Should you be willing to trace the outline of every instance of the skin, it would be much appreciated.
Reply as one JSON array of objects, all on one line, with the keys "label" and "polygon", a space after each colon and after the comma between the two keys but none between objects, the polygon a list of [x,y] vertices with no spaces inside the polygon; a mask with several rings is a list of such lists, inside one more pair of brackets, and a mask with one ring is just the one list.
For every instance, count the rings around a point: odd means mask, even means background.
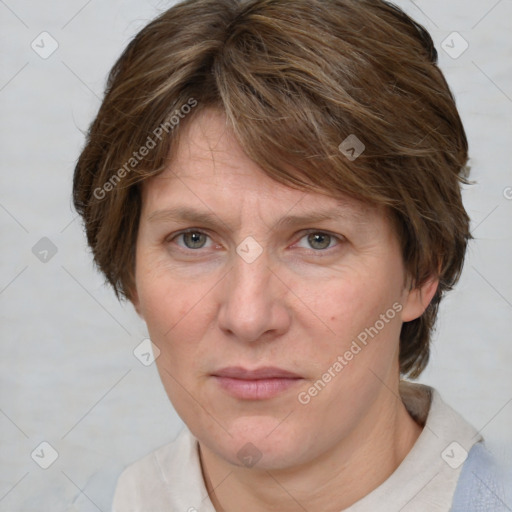
[{"label": "skin", "polygon": [[[390,476],[410,450],[421,432],[398,396],[399,373],[398,354],[400,325],[423,314],[438,285],[434,278],[418,289],[408,285],[397,238],[384,212],[346,197],[293,189],[272,180],[246,156],[228,128],[222,113],[207,109],[183,127],[178,148],[163,173],[143,183],[142,208],[136,251],[136,286],[132,303],[147,325],[152,342],[162,351],[156,361],[165,390],[179,415],[199,441],[203,475],[216,511],[289,511],[305,510],[340,511],[365,496]],[[210,374],[227,366],[240,366],[251,369],[274,365],[302,376],[291,388],[268,400],[244,400],[229,395]],[[307,405],[299,402],[297,394],[308,390],[350,347],[353,340],[396,304],[402,308]],[[160,212],[182,205],[212,215],[211,222],[171,218]],[[264,250],[255,261],[248,263],[235,250],[250,235]],[[302,221],[297,224],[278,224],[279,219],[294,215],[309,216],[331,209],[335,216],[330,220]],[[246,467],[236,455],[249,442],[262,457],[253,467]],[[178,234],[188,228],[205,233],[192,236]],[[320,233],[321,244],[311,240],[310,233]]]}]

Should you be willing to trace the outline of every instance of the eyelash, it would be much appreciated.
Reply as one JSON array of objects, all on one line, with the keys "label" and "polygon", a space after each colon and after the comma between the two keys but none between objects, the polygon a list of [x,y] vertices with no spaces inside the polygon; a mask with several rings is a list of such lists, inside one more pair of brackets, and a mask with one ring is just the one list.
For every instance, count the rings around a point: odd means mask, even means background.
[{"label": "eyelash", "polygon": [[[330,252],[341,244],[346,239],[339,235],[335,235],[327,231],[323,231],[316,229],[310,229],[305,231],[298,241],[299,241],[311,234],[317,234],[326,235],[337,242],[334,246],[323,249],[315,249],[311,248],[307,250],[319,255],[323,253]],[[169,243],[173,242],[179,237],[188,233],[192,233],[204,235],[211,239],[209,234],[201,229],[189,228],[166,238],[166,242]],[[204,248],[192,249],[178,245],[180,250],[188,253],[197,252]]]}]

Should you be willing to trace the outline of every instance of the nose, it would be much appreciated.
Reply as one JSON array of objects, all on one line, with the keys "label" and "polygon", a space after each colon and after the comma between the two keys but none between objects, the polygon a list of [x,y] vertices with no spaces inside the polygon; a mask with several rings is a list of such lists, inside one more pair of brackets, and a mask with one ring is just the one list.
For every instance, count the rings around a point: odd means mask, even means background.
[{"label": "nose", "polygon": [[289,328],[291,320],[291,315],[286,303],[286,298],[290,292],[283,282],[270,267],[265,251],[256,260],[248,264],[243,258],[235,254],[233,267],[224,280],[220,290],[221,296],[221,303],[218,317],[219,327],[225,332],[241,342],[255,342],[274,339],[285,333]]}]

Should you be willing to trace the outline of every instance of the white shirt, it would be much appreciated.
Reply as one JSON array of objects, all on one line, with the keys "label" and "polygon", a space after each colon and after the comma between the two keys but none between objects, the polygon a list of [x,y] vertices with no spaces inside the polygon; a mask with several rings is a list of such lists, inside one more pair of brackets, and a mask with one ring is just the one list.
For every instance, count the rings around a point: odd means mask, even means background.
[{"label": "white shirt", "polygon": [[[462,465],[471,447],[482,439],[478,432],[456,412],[444,402],[434,388],[402,380],[400,387],[400,394],[408,411],[424,428],[412,449],[391,476],[378,487],[342,512],[449,512]],[[119,478],[113,502],[113,512],[216,512],[208,496],[201,470],[197,440],[186,427],[174,441],[159,448],[126,468]]]}]

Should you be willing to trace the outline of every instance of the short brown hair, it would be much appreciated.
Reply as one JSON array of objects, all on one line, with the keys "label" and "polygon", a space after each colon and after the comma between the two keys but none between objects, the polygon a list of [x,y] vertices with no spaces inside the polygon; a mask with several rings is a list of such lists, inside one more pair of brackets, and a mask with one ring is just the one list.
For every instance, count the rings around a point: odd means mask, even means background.
[{"label": "short brown hair", "polygon": [[[453,96],[437,63],[437,54],[429,33],[394,5],[380,0],[187,0],[170,8],[140,31],[124,51],[109,74],[105,95],[75,168],[73,188],[74,205],[84,220],[86,233],[96,263],[114,289],[117,297],[131,299],[134,287],[135,247],[141,207],[140,182],[163,171],[171,155],[182,125],[205,108],[217,108],[226,114],[227,122],[244,150],[270,177],[289,186],[332,194],[341,193],[384,207],[390,212],[401,244],[404,264],[415,285],[420,285],[433,275],[441,280],[434,298],[421,318],[403,324],[400,340],[400,369],[402,374],[417,377],[428,363],[430,338],[442,294],[453,286],[460,276],[469,235],[469,220],[461,200],[461,183],[467,183],[467,141]],[[349,135],[366,146],[358,159],[338,148]]]}]

